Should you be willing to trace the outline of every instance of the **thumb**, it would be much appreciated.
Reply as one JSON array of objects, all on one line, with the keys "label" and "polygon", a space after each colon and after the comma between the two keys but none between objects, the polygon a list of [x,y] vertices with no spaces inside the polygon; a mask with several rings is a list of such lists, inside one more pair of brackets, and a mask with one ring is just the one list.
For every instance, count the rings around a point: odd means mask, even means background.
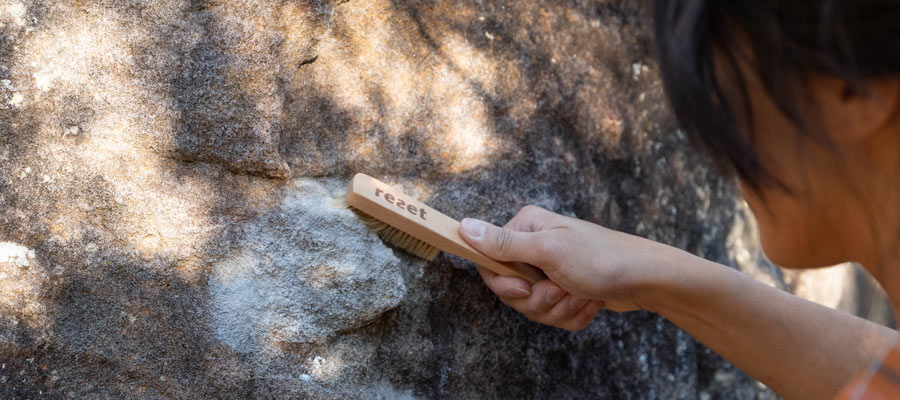
[{"label": "thumb", "polygon": [[537,237],[537,233],[516,231],[506,227],[501,228],[489,223],[475,219],[465,218],[460,225],[459,233],[462,238],[473,247],[487,256],[498,261],[511,261],[528,263],[540,267],[543,256],[540,249],[545,248]]}]

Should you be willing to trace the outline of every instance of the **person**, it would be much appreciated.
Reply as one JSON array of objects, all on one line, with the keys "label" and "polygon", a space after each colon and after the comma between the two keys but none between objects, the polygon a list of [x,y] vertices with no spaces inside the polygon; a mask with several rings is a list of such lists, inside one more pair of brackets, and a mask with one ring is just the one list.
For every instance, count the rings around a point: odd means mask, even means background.
[{"label": "person", "polygon": [[[685,130],[733,177],[758,221],[762,248],[773,263],[790,268],[813,268],[857,260],[883,286],[896,311],[900,305],[900,133],[900,2],[893,0],[720,0],[654,1],[653,22],[662,80],[674,113]],[[474,247],[496,260],[529,263],[544,270],[549,279],[530,285],[522,279],[499,276],[479,267],[484,283],[506,304],[535,321],[573,331],[583,329],[600,309],[619,311],[646,310],[660,314],[787,399],[870,398],[900,398],[900,351],[895,330],[809,302],[765,285],[737,271],[668,246],[528,205],[502,227],[473,219],[463,219],[459,234]]]}]

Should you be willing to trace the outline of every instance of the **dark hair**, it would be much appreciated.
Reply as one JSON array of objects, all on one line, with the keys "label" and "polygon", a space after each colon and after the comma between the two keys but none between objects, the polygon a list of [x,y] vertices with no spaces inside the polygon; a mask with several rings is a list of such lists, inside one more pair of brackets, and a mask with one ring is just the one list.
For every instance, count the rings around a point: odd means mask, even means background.
[{"label": "dark hair", "polygon": [[[654,28],[664,86],[676,117],[689,134],[711,153],[718,165],[728,172],[735,173],[756,189],[765,183],[784,187],[761,163],[753,147],[752,124],[744,77],[736,63],[749,54],[752,58],[752,68],[779,109],[806,134],[813,133],[816,122],[806,119],[801,109],[807,88],[804,77],[814,73],[844,79],[852,92],[864,91],[866,80],[900,74],[900,0],[653,0]],[[726,70],[737,95],[729,91],[728,97],[714,74],[714,55],[724,63],[718,68]]]}]

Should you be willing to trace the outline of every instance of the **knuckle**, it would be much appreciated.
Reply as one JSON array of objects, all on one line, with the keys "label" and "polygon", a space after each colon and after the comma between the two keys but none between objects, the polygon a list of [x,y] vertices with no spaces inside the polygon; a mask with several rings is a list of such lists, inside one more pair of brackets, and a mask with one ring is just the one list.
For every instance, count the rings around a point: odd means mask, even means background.
[{"label": "knuckle", "polygon": [[[544,314],[545,314],[552,309],[555,304],[553,303],[548,303],[542,299],[541,299],[540,303],[535,307],[537,312]],[[552,316],[545,316],[548,318],[552,318]]]},{"label": "knuckle", "polygon": [[498,295],[500,294],[493,278],[488,276],[482,275],[481,274],[481,278],[485,286],[494,293]]},{"label": "knuckle", "polygon": [[517,215],[518,217],[523,218],[535,220],[541,218],[549,212],[547,210],[541,207],[534,205],[527,205],[521,209]]},{"label": "knuckle", "polygon": [[528,215],[532,215],[544,209],[540,207],[532,204],[531,204],[524,206],[519,212],[519,214]]},{"label": "knuckle", "polygon": [[499,256],[505,259],[509,258],[511,256],[513,244],[513,233],[511,229],[504,227],[499,230],[496,241],[496,246]]},{"label": "knuckle", "polygon": [[539,307],[529,303],[530,304],[525,304],[519,307],[519,311],[527,317],[532,320],[543,323],[547,324],[547,318],[545,314],[545,310],[540,309]]}]

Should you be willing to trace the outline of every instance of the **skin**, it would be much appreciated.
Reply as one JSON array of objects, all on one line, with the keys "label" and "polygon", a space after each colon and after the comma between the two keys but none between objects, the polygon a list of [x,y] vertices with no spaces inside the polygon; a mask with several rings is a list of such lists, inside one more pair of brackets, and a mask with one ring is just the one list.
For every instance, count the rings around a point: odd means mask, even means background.
[{"label": "skin", "polygon": [[[739,272],[668,246],[528,205],[503,227],[472,219],[464,219],[459,234],[474,247],[494,259],[529,263],[543,269],[550,278],[532,285],[521,279],[500,276],[479,267],[484,282],[502,301],[534,321],[573,331],[585,328],[601,308],[617,311],[649,310],[665,317],[787,399],[824,399],[834,397],[847,382],[898,342],[897,331],[796,297],[760,283]],[[900,206],[900,78],[869,82],[866,93],[851,93],[843,81],[825,77],[810,78],[810,118],[817,117],[831,146],[801,133],[776,107],[751,71],[746,70],[755,146],[764,165],[791,189],[790,194],[773,187],[757,192],[741,181],[742,194],[759,220],[761,245],[772,262],[790,268],[822,267],[848,261],[859,261],[884,287],[896,310],[900,310]]]}]

